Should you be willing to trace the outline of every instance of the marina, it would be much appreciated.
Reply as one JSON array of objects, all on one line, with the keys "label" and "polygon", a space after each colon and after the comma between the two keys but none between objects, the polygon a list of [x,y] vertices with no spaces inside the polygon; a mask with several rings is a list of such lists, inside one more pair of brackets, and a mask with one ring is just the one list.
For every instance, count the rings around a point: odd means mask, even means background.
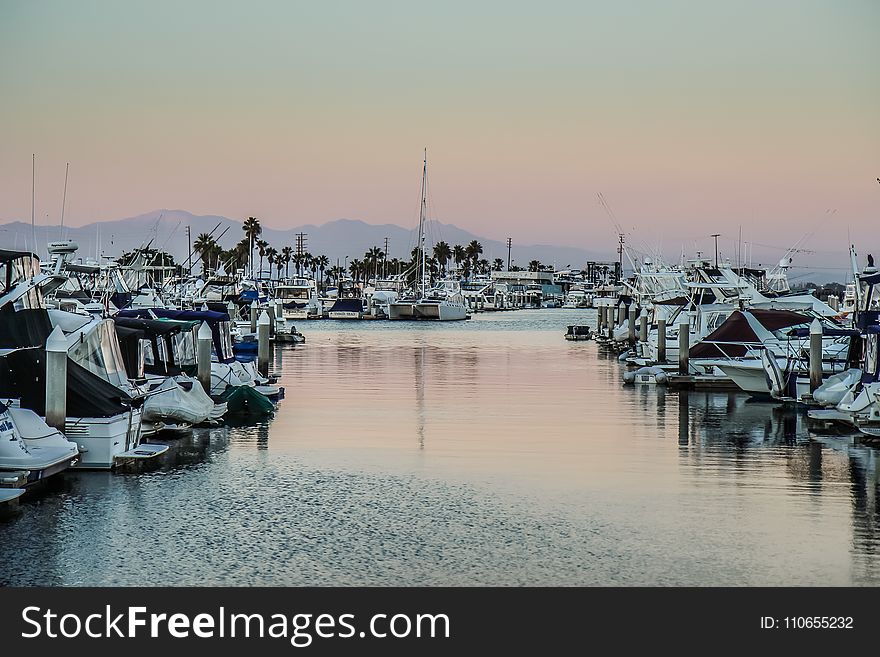
[{"label": "marina", "polygon": [[[619,360],[592,341],[563,341],[566,324],[596,326],[596,310],[545,309],[479,314],[467,322],[425,323],[324,321],[310,325],[306,343],[277,345],[270,366],[288,393],[273,415],[255,422],[233,421],[160,442],[169,446],[168,455],[145,471],[107,473],[70,470],[19,501],[19,509],[1,525],[2,584],[157,585],[628,584],[693,585],[789,584],[877,584],[877,452],[852,434],[812,432],[804,410],[754,400],[742,392],[670,391],[664,386],[622,386]],[[145,553],[162,566],[146,573],[120,565],[137,562]]]},{"label": "marina", "polygon": [[[880,586],[880,268],[875,262],[880,175],[877,121],[880,2],[411,3],[283,2],[84,3],[0,1],[4,142],[0,159],[0,612],[0,644],[12,651],[44,652],[88,635],[93,653],[142,640],[169,656],[216,641],[267,653],[314,645],[321,651],[561,653],[592,638],[631,648],[663,642],[702,651],[721,635],[767,649],[796,634],[816,652],[815,636],[871,639],[870,587]],[[106,643],[89,631],[92,607],[107,611]],[[129,637],[112,623],[127,613]]]}]

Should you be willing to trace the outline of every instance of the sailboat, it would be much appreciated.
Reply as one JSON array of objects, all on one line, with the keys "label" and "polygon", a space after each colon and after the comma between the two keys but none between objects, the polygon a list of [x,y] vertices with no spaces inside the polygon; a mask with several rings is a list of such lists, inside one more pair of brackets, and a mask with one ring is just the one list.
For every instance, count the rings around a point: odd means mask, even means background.
[{"label": "sailboat", "polygon": [[438,288],[431,288],[428,276],[425,231],[426,218],[427,162],[425,151],[421,189],[418,244],[421,258],[416,293],[412,298],[402,298],[388,304],[388,315],[390,320],[419,319],[429,319],[443,321],[464,320],[468,314],[464,297],[457,285],[453,286],[448,285]]}]

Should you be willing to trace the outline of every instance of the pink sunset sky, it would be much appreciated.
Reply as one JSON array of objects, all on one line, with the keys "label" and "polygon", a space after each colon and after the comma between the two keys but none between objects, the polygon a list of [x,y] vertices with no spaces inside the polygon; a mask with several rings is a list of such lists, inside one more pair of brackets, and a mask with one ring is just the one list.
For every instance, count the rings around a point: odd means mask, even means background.
[{"label": "pink sunset sky", "polygon": [[672,253],[710,246],[709,234],[720,233],[729,253],[740,230],[753,241],[786,247],[812,232],[808,246],[843,253],[850,238],[872,249],[880,210],[880,38],[880,3],[871,0],[742,2],[370,2],[79,2],[7,0],[0,5],[0,67],[4,137],[0,158],[0,222],[31,219],[31,154],[36,154],[36,222],[58,224],[66,162],[71,163],[66,222],[76,225],[125,217],[164,207],[242,219],[251,214],[277,229],[345,218],[410,227],[417,221],[422,149],[427,146],[434,218],[491,238],[612,250],[616,232],[596,196],[602,192],[623,228],[637,240]]}]

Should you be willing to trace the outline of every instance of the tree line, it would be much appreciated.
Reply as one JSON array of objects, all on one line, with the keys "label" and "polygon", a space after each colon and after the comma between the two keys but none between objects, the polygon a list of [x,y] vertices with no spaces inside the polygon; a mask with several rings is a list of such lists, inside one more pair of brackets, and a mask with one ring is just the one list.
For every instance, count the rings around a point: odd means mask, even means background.
[{"label": "tree line", "polygon": [[[229,271],[246,268],[251,264],[259,264],[255,271],[261,278],[267,262],[270,281],[273,277],[273,269],[277,271],[277,279],[290,278],[291,264],[297,277],[310,273],[317,281],[325,282],[330,279],[338,281],[348,273],[356,284],[389,275],[404,275],[412,283],[420,274],[421,254],[420,246],[413,249],[408,260],[389,257],[379,246],[368,249],[362,258],[356,258],[347,263],[347,268],[337,265],[332,266],[328,256],[295,251],[290,245],[277,249],[261,238],[262,226],[257,218],[249,216],[242,226],[244,237],[230,249],[224,249],[210,234],[200,233],[193,244],[193,250],[198,253],[205,272],[222,266]],[[448,274],[450,263],[466,279],[475,274],[487,274],[491,271],[501,271],[504,267],[503,259],[497,258],[490,262],[482,257],[483,247],[476,239],[467,244],[453,246],[444,241],[437,242],[426,259],[426,269],[432,279]],[[543,267],[538,260],[529,262],[529,271],[540,271]],[[522,268],[511,266],[514,272]]]}]

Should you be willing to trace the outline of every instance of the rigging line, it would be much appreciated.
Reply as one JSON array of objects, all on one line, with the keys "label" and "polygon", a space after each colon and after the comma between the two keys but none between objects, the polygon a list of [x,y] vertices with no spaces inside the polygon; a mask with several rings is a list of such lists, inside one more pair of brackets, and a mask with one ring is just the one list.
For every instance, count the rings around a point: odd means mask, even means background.
[{"label": "rigging line", "polygon": [[35,225],[35,154],[32,154],[32,206],[31,210],[32,228],[32,233],[34,252],[36,253],[38,249],[37,245]]},{"label": "rigging line", "polygon": [[68,183],[69,165],[69,161],[66,165],[65,178],[63,194],[61,213],[60,218],[60,236],[61,240],[64,240],[64,218],[66,202],[66,196]]}]

